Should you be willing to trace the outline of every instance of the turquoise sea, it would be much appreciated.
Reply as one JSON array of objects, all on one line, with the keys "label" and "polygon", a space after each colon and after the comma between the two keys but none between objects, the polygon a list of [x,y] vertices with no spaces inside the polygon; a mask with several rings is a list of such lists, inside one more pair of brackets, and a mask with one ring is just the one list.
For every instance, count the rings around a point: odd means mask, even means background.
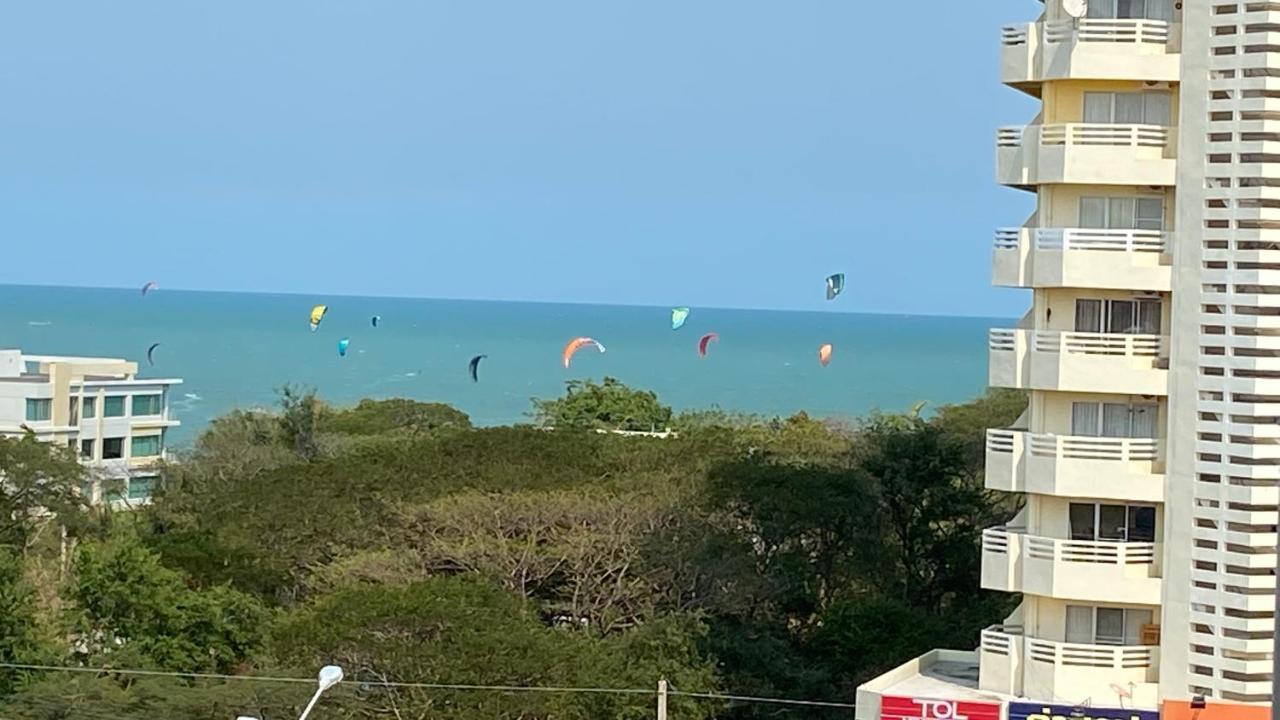
[{"label": "turquoise sea", "polygon": [[[332,403],[351,403],[363,397],[404,397],[449,403],[467,412],[478,425],[525,422],[531,398],[559,396],[567,379],[610,376],[656,392],[677,409],[713,407],[770,415],[787,415],[802,410],[818,416],[853,417],[873,409],[902,410],[923,399],[933,405],[966,400],[984,391],[986,371],[986,330],[1009,322],[996,319],[853,314],[837,312],[756,311],[696,308],[681,331],[670,330],[669,308],[175,291],[160,289],[142,297],[138,290],[0,286],[0,348],[19,348],[28,353],[123,357],[141,362],[141,376],[184,378],[171,403],[184,426],[172,435],[174,445],[189,444],[209,420],[231,409],[273,405],[276,389],[288,382],[311,386]],[[561,349],[570,338],[592,335],[607,346],[608,352],[581,351],[568,372],[560,364]],[[318,332],[309,332],[308,312],[321,301],[331,308]],[[721,336],[705,360],[696,355],[697,338],[712,330]],[[823,369],[816,360],[819,346],[829,341],[836,349],[831,365]],[[486,353],[477,384],[466,372],[470,357]],[[338,357],[337,342],[345,336],[351,339],[347,357]],[[155,367],[146,366],[145,350],[156,341]],[[370,326],[373,315],[382,316],[378,328]]]}]

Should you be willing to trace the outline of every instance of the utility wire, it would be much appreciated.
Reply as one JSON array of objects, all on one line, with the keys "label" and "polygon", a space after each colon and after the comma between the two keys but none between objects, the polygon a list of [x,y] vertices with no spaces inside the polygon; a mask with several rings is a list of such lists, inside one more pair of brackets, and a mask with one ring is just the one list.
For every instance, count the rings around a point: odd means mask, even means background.
[{"label": "utility wire", "polygon": [[[351,680],[355,684],[394,688],[469,691],[561,693],[582,693],[628,695],[657,695],[655,689],[501,685],[433,683],[372,680]],[[58,666],[0,662],[0,668],[35,671],[87,673],[218,680],[302,684],[313,685],[316,681],[310,678],[218,674],[214,673],[189,673],[147,670]],[[848,703],[681,691],[672,689],[667,692],[669,696],[738,702],[852,709],[857,705]]]},{"label": "utility wire", "polygon": [[856,704],[824,701],[798,700],[752,696],[746,696],[711,693],[704,693],[669,690],[668,696],[680,696],[693,698],[722,700],[752,703],[762,703],[849,709],[856,709]]}]

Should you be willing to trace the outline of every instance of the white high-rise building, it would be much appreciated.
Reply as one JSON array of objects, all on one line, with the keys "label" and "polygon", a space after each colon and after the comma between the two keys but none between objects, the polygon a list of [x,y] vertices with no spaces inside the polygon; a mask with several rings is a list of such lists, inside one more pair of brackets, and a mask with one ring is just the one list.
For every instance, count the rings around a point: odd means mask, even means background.
[{"label": "white high-rise building", "polygon": [[1032,306],[1015,328],[991,330],[990,385],[1028,390],[1030,406],[1017,426],[988,433],[986,486],[1025,496],[1025,509],[1007,526],[986,531],[983,543],[983,587],[1022,595],[1020,608],[1002,624],[983,632],[977,652],[935,652],[862,686],[859,719],[946,716],[926,709],[916,716],[902,709],[906,698],[968,701],[972,714],[995,702],[1011,720],[1025,717],[1028,704],[1074,708],[1089,716],[1126,708],[1160,709],[1165,702],[1260,703],[1270,702],[1280,464],[1280,3],[1219,0],[1047,0],[1039,19],[1002,29],[1002,81],[1040,101],[1040,112],[1029,124],[997,131],[997,181],[1034,195],[1037,211],[1020,226],[995,231],[993,282],[1031,290]]},{"label": "white high-rise building", "polygon": [[[31,432],[42,441],[67,445],[77,452],[82,462],[93,470],[91,481],[84,490],[92,502],[138,503],[147,501],[155,476],[154,465],[166,456],[166,432],[180,424],[169,412],[169,390],[183,381],[176,379],[139,379],[137,363],[116,359],[24,355],[20,350],[0,350],[0,435],[15,436]],[[113,481],[120,486],[115,493],[104,493],[104,481]]]}]

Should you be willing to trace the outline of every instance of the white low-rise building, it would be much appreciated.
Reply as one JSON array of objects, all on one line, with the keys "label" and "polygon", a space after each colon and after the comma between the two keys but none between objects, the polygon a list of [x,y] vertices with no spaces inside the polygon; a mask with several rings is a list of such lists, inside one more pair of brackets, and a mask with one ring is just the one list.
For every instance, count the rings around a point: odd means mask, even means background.
[{"label": "white low-rise building", "polygon": [[84,492],[95,503],[139,504],[147,500],[156,477],[155,464],[166,457],[167,431],[181,424],[169,414],[169,391],[182,380],[138,378],[138,363],[121,359],[31,355],[24,354],[19,350],[0,350],[0,435],[13,436],[33,432],[39,440],[70,446],[94,473]]}]

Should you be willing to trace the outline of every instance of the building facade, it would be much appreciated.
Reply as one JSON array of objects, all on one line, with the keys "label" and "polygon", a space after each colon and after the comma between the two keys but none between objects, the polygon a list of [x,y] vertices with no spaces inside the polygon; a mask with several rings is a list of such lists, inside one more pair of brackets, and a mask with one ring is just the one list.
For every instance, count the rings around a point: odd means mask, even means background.
[{"label": "building facade", "polygon": [[1003,624],[985,630],[975,654],[949,654],[934,672],[923,658],[859,689],[860,720],[878,718],[883,697],[932,676],[934,697],[1085,707],[1150,708],[1203,696],[1210,703],[1270,702],[1280,464],[1280,3],[1214,0],[1047,0],[1039,19],[1002,29],[1002,81],[1039,100],[1040,112],[1029,124],[997,131],[996,172],[999,183],[1035,195],[1036,212],[1021,225],[995,231],[993,277],[995,284],[1031,290],[1031,308],[1015,327],[990,331],[990,385],[1028,390],[1030,407],[1014,427],[990,431],[987,439],[986,486],[1025,496],[1025,507],[1010,524],[984,532],[982,585],[989,589],[1022,594],[1021,606]]},{"label": "building facade", "polygon": [[0,435],[15,436],[31,431],[40,440],[70,447],[91,470],[91,479],[83,490],[93,503],[135,504],[147,501],[156,476],[154,465],[166,457],[166,433],[180,423],[169,414],[169,390],[182,381],[175,379],[139,379],[137,363],[116,359],[25,355],[19,350],[0,350]]}]

